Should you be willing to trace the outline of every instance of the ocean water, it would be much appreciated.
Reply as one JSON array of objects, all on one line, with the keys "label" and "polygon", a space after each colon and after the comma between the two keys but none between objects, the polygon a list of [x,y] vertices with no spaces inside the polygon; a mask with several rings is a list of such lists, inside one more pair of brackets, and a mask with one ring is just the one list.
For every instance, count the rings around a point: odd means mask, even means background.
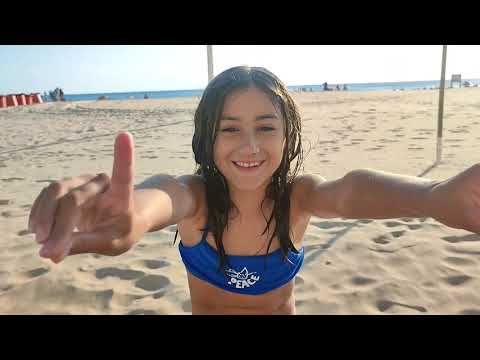
[{"label": "ocean water", "polygon": [[[88,101],[97,100],[100,96],[105,96],[110,100],[143,99],[145,95],[152,99],[183,97],[201,97],[204,89],[193,89],[191,90],[157,91],[137,92],[100,93],[88,94],[65,94],[66,101]],[[348,91],[387,91],[421,89],[431,89],[438,88],[440,84],[439,80],[431,81],[394,82],[370,83],[338,84],[341,90],[345,84]],[[300,85],[288,86],[289,90],[294,91],[300,91],[323,92],[323,85]],[[462,83],[468,81],[475,85],[480,86],[480,79],[462,79]],[[337,84],[328,84],[328,88],[335,88]],[[450,81],[447,80],[445,86],[450,87]]]}]

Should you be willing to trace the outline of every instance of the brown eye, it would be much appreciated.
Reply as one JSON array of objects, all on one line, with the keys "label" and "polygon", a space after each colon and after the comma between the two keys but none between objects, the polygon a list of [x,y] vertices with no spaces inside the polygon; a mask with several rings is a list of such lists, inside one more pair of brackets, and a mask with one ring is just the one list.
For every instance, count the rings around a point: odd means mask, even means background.
[{"label": "brown eye", "polygon": [[225,132],[231,132],[231,133],[239,131],[239,129],[238,128],[230,127],[229,128],[225,128],[220,131]]},{"label": "brown eye", "polygon": [[259,130],[267,132],[270,131],[274,131],[275,129],[274,127],[268,126],[262,126],[264,127],[260,127]]}]

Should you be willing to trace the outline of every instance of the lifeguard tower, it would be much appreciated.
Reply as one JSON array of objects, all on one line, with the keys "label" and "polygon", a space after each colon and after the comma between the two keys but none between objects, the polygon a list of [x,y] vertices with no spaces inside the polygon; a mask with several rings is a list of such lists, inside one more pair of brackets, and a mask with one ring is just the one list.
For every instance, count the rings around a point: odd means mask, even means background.
[{"label": "lifeguard tower", "polygon": [[450,88],[453,88],[454,83],[458,82],[459,88],[463,87],[462,86],[461,78],[461,74],[452,74],[451,80],[450,83]]}]

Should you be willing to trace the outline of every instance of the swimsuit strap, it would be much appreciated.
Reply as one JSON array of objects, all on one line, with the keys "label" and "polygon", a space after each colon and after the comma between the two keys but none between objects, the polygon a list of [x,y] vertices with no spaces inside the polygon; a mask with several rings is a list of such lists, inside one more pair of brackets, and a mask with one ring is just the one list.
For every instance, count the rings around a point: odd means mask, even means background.
[{"label": "swimsuit strap", "polygon": [[204,241],[206,242],[208,234],[208,223],[207,226],[206,224],[202,235],[201,242],[205,242]]}]

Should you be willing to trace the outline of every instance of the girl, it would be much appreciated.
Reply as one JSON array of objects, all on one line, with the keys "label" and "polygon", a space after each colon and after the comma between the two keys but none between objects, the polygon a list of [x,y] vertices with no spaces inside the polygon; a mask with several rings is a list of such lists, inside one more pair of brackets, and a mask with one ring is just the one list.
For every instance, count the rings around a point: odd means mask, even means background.
[{"label": "girl", "polygon": [[327,218],[378,219],[405,217],[432,217],[450,226],[476,232],[480,230],[478,215],[480,201],[479,164],[444,182],[368,170],[355,170],[334,181],[328,181],[318,176],[297,174],[302,165],[301,119],[297,107],[284,84],[273,74],[264,68],[242,66],[226,70],[211,81],[205,90],[194,116],[195,127],[192,146],[198,169],[194,175],[179,176],[157,175],[134,187],[134,148],[132,135],[120,133],[115,140],[113,174],[84,175],[52,183],[41,192],[35,201],[29,217],[29,227],[41,245],[40,255],[57,263],[67,256],[82,253],[117,255],[124,253],[137,243],[146,232],[156,231],[176,223],[180,237],[179,251],[187,270],[193,314],[295,314],[294,278],[303,264],[303,237],[311,216]]}]

